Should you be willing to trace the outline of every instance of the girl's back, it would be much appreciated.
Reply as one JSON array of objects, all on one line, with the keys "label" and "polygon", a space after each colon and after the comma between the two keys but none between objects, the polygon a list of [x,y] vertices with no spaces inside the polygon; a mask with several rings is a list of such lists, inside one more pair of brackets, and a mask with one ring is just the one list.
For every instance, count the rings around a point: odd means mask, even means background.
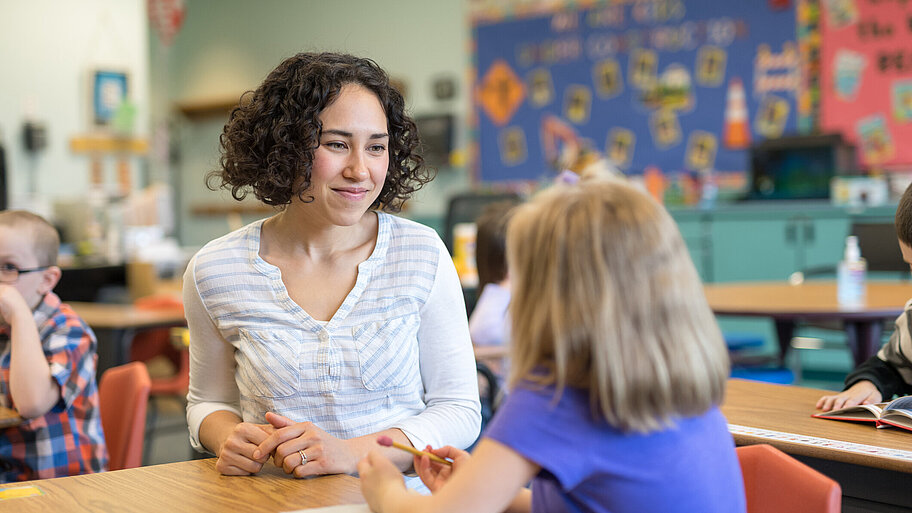
[{"label": "girl's back", "polygon": [[591,415],[588,394],[580,389],[565,389],[558,404],[553,403],[554,389],[519,386],[510,394],[484,435],[504,444],[540,466],[542,471],[532,482],[532,512],[670,512],[732,513],[745,510],[744,490],[733,441],[724,418],[716,407],[701,415],[680,420],[671,428],[646,434],[623,433]]},{"label": "girl's back", "polygon": [[[509,396],[497,413],[471,458],[448,448],[437,454],[454,458],[452,477],[449,469],[430,469],[430,463],[415,464],[420,476],[437,493],[431,498],[402,501],[426,502],[412,511],[502,511],[509,503],[510,511],[554,512],[664,512],[739,513],[746,509],[740,466],[726,421],[719,410],[729,372],[728,354],[681,235],[669,214],[645,193],[622,181],[582,181],[578,186],[555,186],[514,210],[507,231],[507,255],[512,294],[509,309],[511,320]],[[388,508],[378,508],[378,495],[368,483],[365,495],[375,510],[405,511],[394,494]],[[373,461],[358,467],[370,482]],[[531,492],[521,488],[531,480]]]}]

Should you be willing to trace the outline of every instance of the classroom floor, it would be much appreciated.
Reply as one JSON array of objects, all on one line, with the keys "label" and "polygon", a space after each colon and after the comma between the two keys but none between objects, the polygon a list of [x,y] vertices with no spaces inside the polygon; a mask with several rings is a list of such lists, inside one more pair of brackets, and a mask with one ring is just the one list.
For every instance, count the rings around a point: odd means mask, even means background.
[{"label": "classroom floor", "polygon": [[155,425],[151,432],[147,432],[151,445],[143,464],[150,465],[188,460],[192,458],[194,453],[189,442],[184,403],[177,398],[156,398],[157,412]]}]

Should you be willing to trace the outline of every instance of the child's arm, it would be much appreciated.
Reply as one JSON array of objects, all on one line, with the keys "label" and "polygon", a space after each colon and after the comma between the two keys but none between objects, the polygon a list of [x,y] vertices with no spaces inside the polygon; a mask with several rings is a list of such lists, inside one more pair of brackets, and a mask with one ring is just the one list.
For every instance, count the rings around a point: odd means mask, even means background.
[{"label": "child's arm", "polygon": [[13,287],[0,284],[0,315],[5,323],[10,325],[11,334],[10,393],[16,409],[20,415],[26,418],[36,418],[45,414],[60,400],[60,388],[51,375],[49,365],[44,353],[31,310],[20,293]]},{"label": "child's arm", "polygon": [[423,496],[408,492],[397,469],[377,451],[373,451],[359,465],[363,493],[373,511],[380,513],[391,512],[457,512],[470,511],[477,512],[528,511],[531,503],[528,490],[523,490],[523,486],[539,471],[539,467],[503,444],[484,437],[475,450],[473,456],[455,470],[451,478],[433,496]]}]

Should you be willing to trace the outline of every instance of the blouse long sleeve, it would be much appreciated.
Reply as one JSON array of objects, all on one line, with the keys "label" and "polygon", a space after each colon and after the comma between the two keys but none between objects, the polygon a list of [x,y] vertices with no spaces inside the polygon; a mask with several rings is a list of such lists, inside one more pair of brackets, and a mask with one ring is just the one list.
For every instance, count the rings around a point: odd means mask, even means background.
[{"label": "blouse long sleeve", "polygon": [[202,300],[196,283],[195,270],[196,259],[194,257],[189,264],[183,278],[183,303],[190,333],[190,385],[188,395],[187,418],[191,444],[195,450],[202,452],[208,451],[199,441],[199,431],[202,420],[215,411],[226,410],[241,416],[239,404],[239,393],[235,378],[235,369],[234,348],[218,331]]},{"label": "blouse long sleeve", "polygon": [[481,421],[480,406],[474,356],[470,339],[462,292],[455,268],[444,245],[439,241],[440,249],[436,277],[430,294],[420,313],[421,317],[418,335],[420,372],[424,386],[424,397],[427,407],[421,414],[398,421],[394,426],[402,430],[415,447],[451,445],[464,448],[472,444],[479,436]]}]

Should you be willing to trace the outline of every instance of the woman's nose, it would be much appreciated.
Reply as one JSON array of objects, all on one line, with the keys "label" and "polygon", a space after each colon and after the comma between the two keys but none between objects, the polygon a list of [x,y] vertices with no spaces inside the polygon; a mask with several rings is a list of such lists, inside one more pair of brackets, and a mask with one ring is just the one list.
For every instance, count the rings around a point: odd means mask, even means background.
[{"label": "woman's nose", "polygon": [[345,169],[345,176],[354,180],[363,181],[369,177],[369,169],[368,169],[365,157],[361,152],[353,152]]}]

